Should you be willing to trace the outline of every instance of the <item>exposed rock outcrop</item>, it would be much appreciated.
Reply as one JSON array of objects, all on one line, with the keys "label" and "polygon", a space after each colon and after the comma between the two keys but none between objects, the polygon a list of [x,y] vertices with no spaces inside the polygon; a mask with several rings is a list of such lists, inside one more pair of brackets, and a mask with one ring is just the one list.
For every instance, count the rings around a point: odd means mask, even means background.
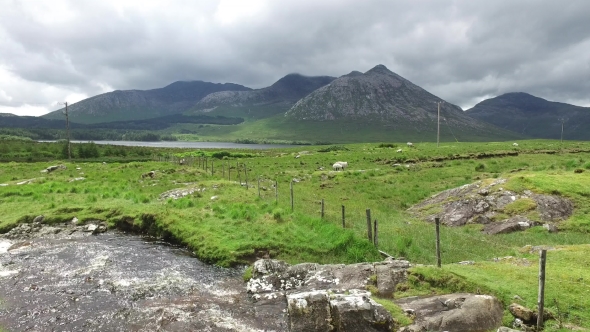
[{"label": "exposed rock outcrop", "polygon": [[400,330],[405,332],[432,331],[454,331],[485,332],[499,327],[502,323],[503,311],[503,306],[494,296],[462,293],[457,294],[442,295],[423,298],[415,297],[402,299],[396,301],[404,310],[412,312],[415,317],[415,323]]},{"label": "exposed rock outcrop", "polygon": [[495,180],[480,181],[441,192],[410,208],[409,211],[415,215],[427,221],[434,221],[435,217],[439,217],[442,223],[449,226],[461,226],[472,223],[485,224],[484,232],[488,234],[505,233],[524,229],[541,224],[551,223],[551,227],[546,228],[552,232],[558,231],[555,223],[567,219],[573,212],[574,205],[569,199],[555,195],[536,194],[526,189],[522,194],[505,189],[501,187],[507,179],[493,179]]},{"label": "exposed rock outcrop", "polygon": [[407,268],[411,267],[407,261],[390,259],[376,263],[362,263],[347,265],[321,265],[313,263],[305,263],[291,266],[282,261],[267,259],[255,261],[253,268],[253,277],[248,283],[247,288],[257,307],[262,307],[267,312],[284,312],[291,332],[306,331],[391,331],[395,324],[389,312],[373,300],[367,286],[377,287],[382,296],[392,296],[396,284],[405,281],[407,277]]}]

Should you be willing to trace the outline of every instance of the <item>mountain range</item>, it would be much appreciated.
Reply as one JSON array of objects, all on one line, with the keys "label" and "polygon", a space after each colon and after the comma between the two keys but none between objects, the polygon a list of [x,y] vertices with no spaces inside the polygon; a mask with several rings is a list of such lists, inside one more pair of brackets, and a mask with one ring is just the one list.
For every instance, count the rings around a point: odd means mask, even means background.
[{"label": "mountain range", "polygon": [[483,101],[465,112],[471,117],[517,133],[527,137],[551,139],[561,139],[563,127],[563,138],[571,140],[590,140],[590,108],[577,106],[569,104],[549,101],[523,92],[508,93]]},{"label": "mountain range", "polygon": [[[161,89],[115,91],[95,96],[70,105],[68,111],[73,127],[147,130],[165,130],[166,134],[188,134],[184,139],[227,140],[302,140],[314,142],[413,141],[435,141],[440,127],[440,140],[475,141],[510,140],[528,138],[559,138],[561,118],[567,128],[567,139],[590,139],[590,135],[584,124],[590,122],[588,108],[552,102],[523,93],[511,93],[485,100],[466,111],[434,95],[381,65],[377,66],[364,73],[355,71],[337,78],[328,76],[306,76],[290,73],[267,88],[255,89],[232,83],[221,84],[199,81],[175,82]],[[41,127],[56,128],[63,124],[65,110],[61,109],[37,118],[0,116],[0,127]],[[440,104],[440,123],[437,122]]]}]

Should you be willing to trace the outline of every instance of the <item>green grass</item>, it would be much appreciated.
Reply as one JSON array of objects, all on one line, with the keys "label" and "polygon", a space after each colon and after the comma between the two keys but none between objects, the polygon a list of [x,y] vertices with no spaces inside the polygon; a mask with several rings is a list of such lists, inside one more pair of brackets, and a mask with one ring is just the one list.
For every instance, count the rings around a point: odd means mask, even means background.
[{"label": "green grass", "polygon": [[[538,253],[525,252],[513,257],[507,257],[496,262],[488,261],[477,262],[473,265],[465,265],[451,264],[439,269],[432,267],[414,268],[411,280],[418,280],[423,293],[430,293],[434,292],[447,293],[459,290],[479,291],[494,294],[507,306],[515,302],[530,308],[536,309],[538,285]],[[561,311],[563,322],[588,327],[590,320],[590,313],[587,309],[590,305],[590,281],[587,274],[590,263],[590,245],[585,245],[559,247],[555,250],[548,250],[546,268],[545,308],[555,316]],[[551,320],[547,322],[547,330],[558,330],[559,320]]]},{"label": "green grass", "polygon": [[[588,236],[590,232],[590,179],[586,173],[574,173],[590,161],[590,142],[520,141],[517,149],[508,142],[486,143],[443,143],[437,148],[435,143],[419,143],[411,150],[402,142],[350,144],[339,148],[308,146],[286,149],[254,151],[193,150],[168,150],[170,155],[207,157],[215,162],[215,172],[205,171],[200,164],[182,165],[164,162],[66,162],[67,169],[47,174],[39,171],[60,161],[36,163],[0,163],[0,193],[0,231],[7,231],[19,222],[28,222],[37,215],[44,214],[49,223],[66,221],[76,217],[82,222],[93,219],[105,220],[110,224],[158,235],[184,244],[205,261],[225,266],[254,260],[258,252],[268,252],[272,257],[295,263],[307,261],[323,263],[344,263],[380,260],[377,251],[367,239],[366,210],[370,209],[372,219],[379,222],[379,249],[397,257],[405,257],[414,263],[431,264],[435,262],[435,226],[408,215],[406,209],[435,193],[479,180],[490,181],[500,177],[509,179],[503,188],[519,192],[552,193],[568,197],[575,204],[574,214],[560,225],[560,233],[549,233],[537,226],[523,232],[490,236],[481,233],[481,225],[441,228],[443,270],[433,270],[428,267],[414,270],[412,280],[400,294],[411,295],[431,292],[468,291],[491,292],[507,303],[517,293],[528,307],[534,307],[536,283],[535,256],[521,250],[535,245],[574,246],[549,252],[547,304],[554,297],[568,314],[567,322],[590,328],[590,320],[577,303],[590,307],[582,297],[587,296],[585,276]],[[197,188],[198,192],[177,200],[159,198],[161,193],[176,188]],[[506,213],[531,212],[532,205],[525,200],[508,205]],[[349,166],[344,172],[332,172],[331,165],[337,161],[348,161]],[[249,190],[236,182],[239,168],[241,181],[245,182],[244,166],[248,170]],[[156,169],[156,178],[141,179],[140,174]],[[293,179],[294,211],[291,210],[289,185]],[[494,263],[493,258],[507,256],[515,258]],[[342,229],[342,205],[345,209],[346,227]],[[475,265],[457,265],[453,262],[476,261]],[[324,218],[320,218],[322,199],[325,207]],[[275,180],[278,185],[278,202],[275,201]],[[261,188],[259,197],[257,187],[259,178]],[[526,259],[531,265],[519,264]],[[72,182],[78,176],[86,179]],[[29,184],[16,184],[31,179]],[[232,177],[228,181],[228,167]]]}]

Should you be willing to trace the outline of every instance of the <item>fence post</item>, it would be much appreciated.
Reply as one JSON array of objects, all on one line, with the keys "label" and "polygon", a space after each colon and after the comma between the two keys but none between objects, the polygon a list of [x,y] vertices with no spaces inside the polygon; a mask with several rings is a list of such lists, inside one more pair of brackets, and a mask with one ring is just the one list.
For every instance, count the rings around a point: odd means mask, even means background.
[{"label": "fence post", "polygon": [[321,218],[324,219],[324,199],[322,199],[321,202]]},{"label": "fence post", "polygon": [[367,227],[368,234],[368,238],[370,242],[373,242],[372,230],[372,226],[371,215],[370,209],[366,209]]},{"label": "fence post", "polygon": [[438,217],[435,218],[435,222],[436,228],[435,226],[436,234],[436,249],[437,263],[437,267],[440,268],[441,267],[441,263],[440,244],[440,218]]},{"label": "fence post", "polygon": [[278,181],[275,180],[275,201],[278,205]]},{"label": "fence post", "polygon": [[225,167],[222,161],[222,179],[226,178],[225,177]]},{"label": "fence post", "polygon": [[248,189],[247,171],[247,167],[245,163],[244,164],[245,179],[246,189]]},{"label": "fence post", "polygon": [[205,158],[204,170],[207,171],[208,167],[208,160],[209,159]]},{"label": "fence post", "polygon": [[377,249],[378,245],[378,221],[376,218],[374,221],[374,245]]},{"label": "fence post", "polygon": [[291,207],[293,213],[294,210],[294,203],[293,186],[293,180],[291,180],[290,185],[290,189],[291,203]]},{"label": "fence post", "polygon": [[239,168],[237,168],[238,176],[238,178],[240,186],[241,186],[242,182],[241,181],[241,172]]},{"label": "fence post", "polygon": [[345,228],[345,206],[343,205],[341,206],[342,214],[342,227]]},{"label": "fence post", "polygon": [[211,165],[211,174],[213,177],[214,173],[214,161],[212,158]]},{"label": "fence post", "polygon": [[260,176],[258,176],[257,181],[258,195],[259,199],[261,197],[260,192]]},{"label": "fence post", "polygon": [[543,329],[544,321],[543,322],[544,316],[544,299],[545,277],[546,253],[545,249],[541,250],[540,249],[539,270],[539,279],[538,302],[538,308],[537,327],[537,331],[541,331]]}]

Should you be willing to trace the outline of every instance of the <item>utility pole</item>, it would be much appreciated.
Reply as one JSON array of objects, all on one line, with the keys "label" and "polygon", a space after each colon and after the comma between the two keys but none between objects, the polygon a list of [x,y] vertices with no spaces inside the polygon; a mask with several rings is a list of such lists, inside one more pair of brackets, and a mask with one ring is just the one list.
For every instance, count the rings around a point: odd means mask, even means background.
[{"label": "utility pole", "polygon": [[442,102],[443,101],[439,101],[437,102],[438,108],[437,125],[437,149],[439,146],[440,128],[440,105]]},{"label": "utility pole", "polygon": [[65,102],[65,108],[66,126],[67,135],[68,153],[68,159],[71,160],[71,149],[70,134],[69,123],[68,108],[68,104],[69,103]]},{"label": "utility pole", "polygon": [[564,142],[563,141],[563,134],[564,124],[564,120],[562,117],[561,122],[562,122],[561,131],[561,139],[560,143]]}]

